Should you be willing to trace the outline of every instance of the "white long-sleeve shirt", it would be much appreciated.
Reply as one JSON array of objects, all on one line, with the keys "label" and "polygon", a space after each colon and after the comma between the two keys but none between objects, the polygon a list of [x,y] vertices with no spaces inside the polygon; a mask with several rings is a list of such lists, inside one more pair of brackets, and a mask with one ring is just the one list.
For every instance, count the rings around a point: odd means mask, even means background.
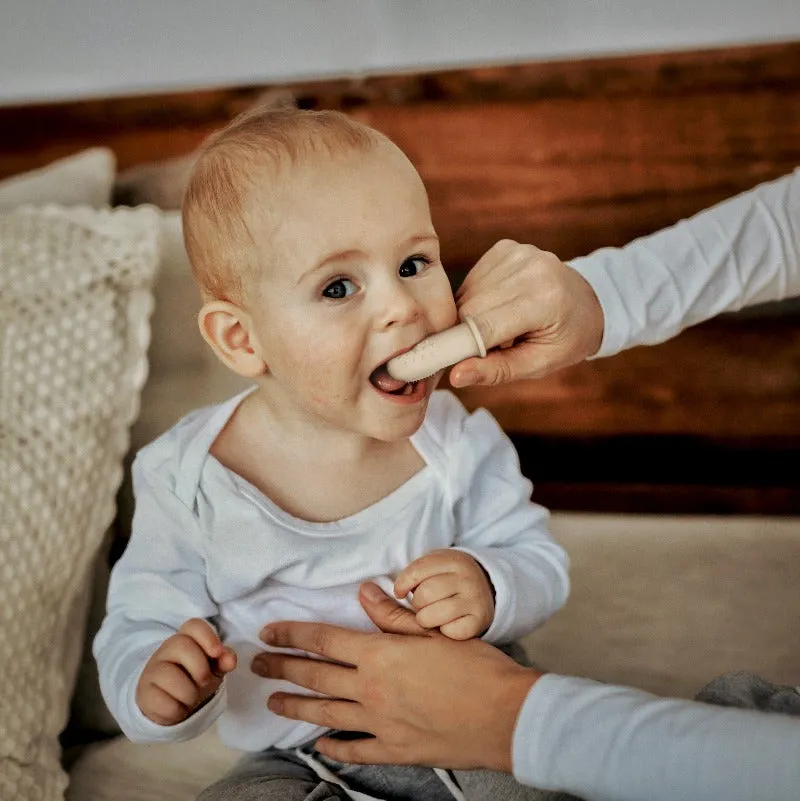
[{"label": "white long-sleeve shirt", "polygon": [[[517,780],[535,787],[566,790],[590,801],[797,801],[800,797],[800,722],[796,719],[760,712],[720,708],[678,699],[661,699],[643,692],[566,676],[545,675],[533,686],[517,718],[513,747],[513,770]],[[748,305],[800,295],[800,169],[791,175],[762,185],[665,230],[618,249],[604,249],[570,263],[593,285],[605,315],[605,333],[599,356],[610,355],[628,347],[662,342],[690,325]]]},{"label": "white long-sleeve shirt", "polygon": [[[509,642],[537,627],[562,606],[568,593],[567,556],[547,532],[548,511],[530,501],[531,483],[520,474],[517,453],[496,422],[484,409],[469,415],[452,393],[440,390],[432,395],[423,425],[410,439],[426,464],[420,472],[377,503],[349,517],[330,523],[310,523],[293,517],[211,455],[208,450],[246,393],[218,406],[196,411],[138,454],[132,470],[136,503],[130,543],[111,574],[107,615],[94,643],[104,698],[127,736],[136,741],[177,741],[194,737],[218,719],[220,736],[229,746],[246,751],[295,746],[323,733],[319,726],[274,715],[266,708],[266,698],[276,690],[303,691],[287,682],[261,678],[249,670],[253,655],[267,648],[257,637],[264,624],[278,620],[317,620],[360,629],[374,628],[358,602],[358,584],[372,578],[390,592],[394,577],[415,559],[435,549],[456,547],[473,556],[487,572],[495,592],[495,616],[484,638],[493,643]],[[179,725],[161,726],[144,717],[135,701],[136,686],[144,666],[157,647],[189,618],[206,618],[237,653],[239,665],[212,700]]]}]

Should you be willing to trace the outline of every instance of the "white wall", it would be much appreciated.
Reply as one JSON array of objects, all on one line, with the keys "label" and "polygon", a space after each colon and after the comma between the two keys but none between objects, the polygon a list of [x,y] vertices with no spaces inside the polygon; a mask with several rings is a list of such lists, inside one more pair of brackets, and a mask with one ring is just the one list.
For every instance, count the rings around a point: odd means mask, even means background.
[{"label": "white wall", "polygon": [[0,0],[0,103],[106,95],[327,76],[338,76],[446,66],[713,46],[737,43],[800,39],[800,0],[284,0]]}]

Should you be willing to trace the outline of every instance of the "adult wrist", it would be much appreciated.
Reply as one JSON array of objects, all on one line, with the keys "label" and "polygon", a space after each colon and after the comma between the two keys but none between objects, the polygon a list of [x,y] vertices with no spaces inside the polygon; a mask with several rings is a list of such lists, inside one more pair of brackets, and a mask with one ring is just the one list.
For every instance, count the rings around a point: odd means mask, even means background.
[{"label": "adult wrist", "polygon": [[517,673],[502,683],[502,697],[495,708],[496,718],[508,725],[508,737],[500,739],[503,744],[496,757],[497,763],[486,767],[509,773],[513,773],[513,766],[514,744],[518,719],[527,698],[535,685],[544,673],[532,668],[519,667]]}]

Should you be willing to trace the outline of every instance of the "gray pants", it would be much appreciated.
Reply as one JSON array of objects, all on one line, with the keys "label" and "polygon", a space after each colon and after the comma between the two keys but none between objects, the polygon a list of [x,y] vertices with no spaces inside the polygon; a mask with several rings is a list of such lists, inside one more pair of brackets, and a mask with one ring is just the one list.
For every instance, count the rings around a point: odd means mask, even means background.
[{"label": "gray pants", "polygon": [[[344,789],[319,777],[294,751],[269,749],[265,751],[248,755],[225,776],[202,793],[196,801],[330,801],[350,798]],[[355,791],[387,801],[453,801],[453,795],[432,769],[414,766],[355,765],[342,763],[329,759],[307,747],[307,752]],[[562,793],[542,791],[520,785],[509,774],[481,771],[455,771],[454,778],[468,801],[486,801],[493,798],[499,801],[570,801],[574,797]]]}]

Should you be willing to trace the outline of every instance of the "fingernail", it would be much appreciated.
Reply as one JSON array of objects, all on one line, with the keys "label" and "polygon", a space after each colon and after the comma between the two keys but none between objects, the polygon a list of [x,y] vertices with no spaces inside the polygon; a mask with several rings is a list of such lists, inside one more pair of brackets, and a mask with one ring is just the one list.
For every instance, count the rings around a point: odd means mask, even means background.
[{"label": "fingernail", "polygon": [[262,677],[268,677],[267,663],[262,656],[256,656],[251,662],[251,671]]},{"label": "fingernail", "polygon": [[282,698],[273,695],[268,698],[267,703],[268,708],[275,714],[283,714],[284,708],[284,703]]},{"label": "fingernail", "polygon": [[274,644],[276,640],[276,635],[273,629],[268,626],[260,631],[260,639],[264,642],[268,644]]},{"label": "fingernail", "polygon": [[380,588],[375,584],[370,582],[367,582],[361,585],[361,592],[367,600],[374,602],[379,602],[384,598],[384,594]]},{"label": "fingernail", "polygon": [[479,377],[477,373],[473,371],[467,371],[456,374],[458,375],[451,377],[451,384],[456,388],[466,387],[477,383]]}]

